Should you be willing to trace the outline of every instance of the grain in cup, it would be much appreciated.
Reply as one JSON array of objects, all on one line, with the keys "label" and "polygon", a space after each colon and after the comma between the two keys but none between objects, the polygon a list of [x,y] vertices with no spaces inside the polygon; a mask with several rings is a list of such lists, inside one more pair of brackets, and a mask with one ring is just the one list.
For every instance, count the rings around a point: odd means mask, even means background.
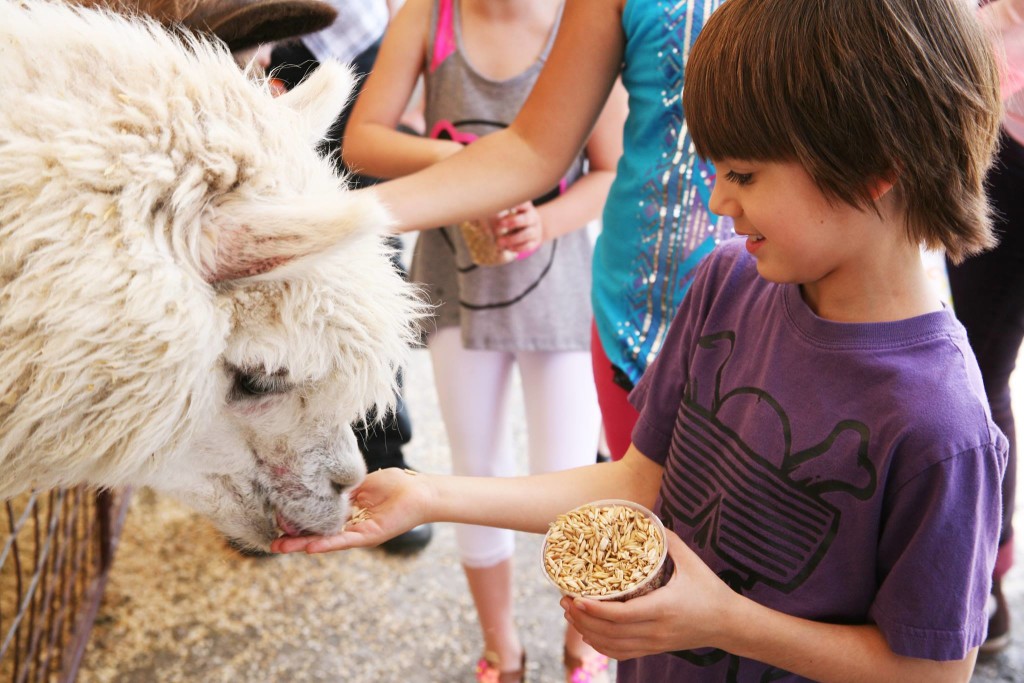
[{"label": "grain in cup", "polygon": [[650,592],[663,584],[667,554],[666,532],[661,522],[651,511],[640,505],[627,500],[598,500],[558,516],[551,524],[544,540],[542,560],[545,575],[564,595],[601,600],[624,601]]}]

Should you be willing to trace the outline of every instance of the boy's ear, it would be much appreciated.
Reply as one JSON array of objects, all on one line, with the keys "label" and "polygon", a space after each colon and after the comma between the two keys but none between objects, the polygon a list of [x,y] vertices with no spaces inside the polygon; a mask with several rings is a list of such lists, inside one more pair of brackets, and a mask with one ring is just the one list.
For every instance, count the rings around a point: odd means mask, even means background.
[{"label": "boy's ear", "polygon": [[899,177],[895,171],[890,171],[883,175],[870,180],[867,187],[868,193],[872,201],[878,201],[887,195],[893,189]]},{"label": "boy's ear", "polygon": [[299,114],[306,123],[309,144],[314,147],[322,141],[349,99],[355,84],[355,77],[349,68],[333,60],[328,60],[323,62],[299,84],[291,90],[277,98],[278,101]]}]

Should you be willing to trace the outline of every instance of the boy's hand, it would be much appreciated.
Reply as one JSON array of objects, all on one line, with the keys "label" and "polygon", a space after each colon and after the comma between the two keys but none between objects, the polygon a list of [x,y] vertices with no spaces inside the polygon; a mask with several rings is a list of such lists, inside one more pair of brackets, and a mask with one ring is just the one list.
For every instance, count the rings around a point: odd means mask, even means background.
[{"label": "boy's hand", "polygon": [[527,255],[537,249],[544,240],[543,223],[539,213],[532,202],[526,202],[503,212],[493,221],[492,226],[496,241],[499,248]]},{"label": "boy's hand", "polygon": [[666,584],[646,595],[621,603],[563,597],[561,602],[566,618],[582,635],[584,640],[600,652],[612,658],[621,660],[665,652],[713,646],[717,639],[718,630],[724,622],[729,601],[739,597],[707,567],[675,533],[668,531],[667,535],[670,555],[675,565],[675,573]]},{"label": "boy's hand", "polygon": [[351,499],[354,505],[362,509],[361,521],[348,523],[338,534],[327,536],[282,537],[271,543],[271,550],[277,553],[304,552],[319,553],[358,547],[376,546],[426,521],[422,514],[429,492],[423,476],[408,470],[389,468],[370,473],[362,484],[352,492]]}]

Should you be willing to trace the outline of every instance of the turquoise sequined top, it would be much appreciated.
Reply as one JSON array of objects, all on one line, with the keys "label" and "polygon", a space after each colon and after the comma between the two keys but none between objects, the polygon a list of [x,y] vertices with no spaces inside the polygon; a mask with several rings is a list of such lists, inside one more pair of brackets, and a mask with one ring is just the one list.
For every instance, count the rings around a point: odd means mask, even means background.
[{"label": "turquoise sequined top", "polygon": [[623,13],[623,28],[626,38],[622,79],[629,96],[629,112],[624,131],[624,152],[605,206],[602,230],[595,247],[593,278],[593,306],[598,333],[608,358],[636,382],[660,349],[673,316],[691,282],[695,268],[720,240],[732,234],[731,221],[711,214],[707,208],[714,177],[713,166],[696,158],[682,110],[684,67],[691,45],[708,17],[724,0],[628,0]]}]

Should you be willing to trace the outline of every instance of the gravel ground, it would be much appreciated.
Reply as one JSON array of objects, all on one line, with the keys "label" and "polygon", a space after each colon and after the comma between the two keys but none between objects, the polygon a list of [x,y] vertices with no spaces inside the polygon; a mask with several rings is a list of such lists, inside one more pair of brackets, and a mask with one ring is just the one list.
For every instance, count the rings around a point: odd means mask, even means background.
[{"label": "gravel ground", "polygon": [[[358,550],[319,556],[283,556],[266,559],[244,559],[227,548],[209,524],[174,502],[144,491],[135,494],[113,570],[79,677],[80,683],[310,683],[324,681],[351,683],[455,683],[473,681],[473,666],[482,649],[469,594],[457,560],[451,525],[436,525],[434,540],[420,555],[399,559],[375,550]],[[561,657],[562,620],[557,593],[544,581],[539,564],[540,537],[521,533],[516,557],[518,615],[529,657],[528,672],[530,683],[554,683],[562,680]],[[434,399],[427,353],[417,350],[405,379],[415,435],[406,455],[412,465],[428,472],[448,472],[447,444]],[[1005,653],[978,663],[973,683],[1024,682],[1024,636],[1019,634]],[[1024,576],[1018,568],[1009,575],[1005,588],[1015,614],[1024,620]],[[523,425],[521,404],[514,403],[513,425]],[[520,426],[512,432],[520,447],[525,439]]]}]

